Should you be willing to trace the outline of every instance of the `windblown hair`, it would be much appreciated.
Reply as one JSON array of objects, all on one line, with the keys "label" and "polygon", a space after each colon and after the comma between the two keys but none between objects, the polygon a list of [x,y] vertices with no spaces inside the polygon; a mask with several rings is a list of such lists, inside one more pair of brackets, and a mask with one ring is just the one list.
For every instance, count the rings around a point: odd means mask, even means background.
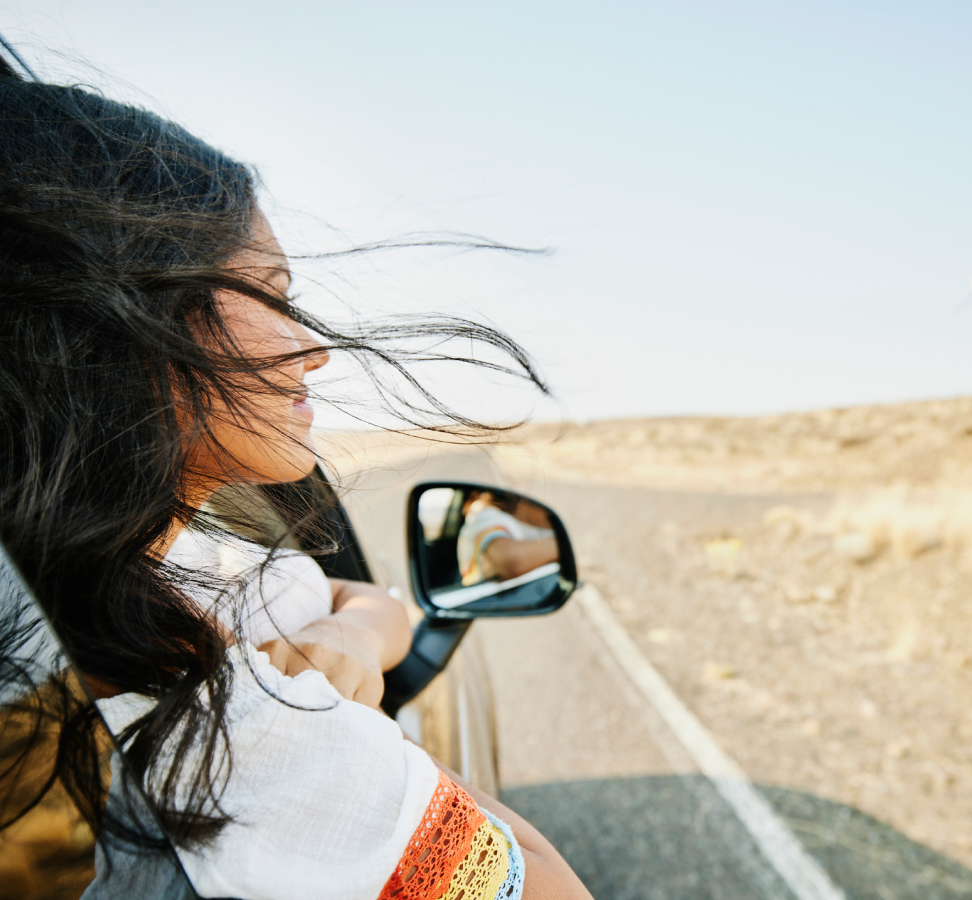
[{"label": "windblown hair", "polygon": [[[314,330],[330,350],[354,354],[407,425],[485,427],[438,402],[408,369],[416,338],[437,346],[456,337],[503,351],[511,360],[503,369],[545,387],[524,352],[503,333],[475,322],[449,317],[400,320],[342,330],[310,316],[259,283],[235,275],[227,263],[249,244],[256,174],[168,121],[79,88],[26,81],[0,69],[0,538],[38,599],[68,653],[91,684],[150,695],[158,704],[120,737],[135,774],[149,788],[167,831],[178,841],[206,840],[226,821],[217,803],[229,750],[222,718],[231,684],[224,658],[226,643],[212,617],[188,596],[193,586],[150,552],[175,523],[184,524],[198,514],[183,491],[197,441],[214,439],[207,423],[214,404],[226,405],[244,420],[251,397],[239,385],[257,383],[260,391],[281,390],[262,374],[278,360],[247,359],[224,326],[215,297],[221,289],[241,292]],[[103,810],[91,705],[65,703],[56,772],[99,830],[113,827]],[[404,383],[421,403],[410,403],[395,387]],[[478,363],[442,352],[439,358]]]}]

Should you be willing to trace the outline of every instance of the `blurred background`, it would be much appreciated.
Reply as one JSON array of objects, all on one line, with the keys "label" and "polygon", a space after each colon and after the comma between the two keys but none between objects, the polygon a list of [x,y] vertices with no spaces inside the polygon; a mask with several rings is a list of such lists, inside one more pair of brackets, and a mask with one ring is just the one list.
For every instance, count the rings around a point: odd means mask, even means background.
[{"label": "blurred background", "polygon": [[[303,302],[333,319],[438,311],[490,319],[531,350],[555,391],[550,401],[513,386],[450,378],[433,389],[471,415],[535,419],[507,445],[464,451],[369,435],[322,439],[325,454],[354,488],[345,499],[363,532],[381,532],[379,481],[396,496],[429,474],[503,480],[557,508],[571,531],[588,594],[548,620],[477,624],[496,691],[504,798],[547,831],[599,898],[955,898],[972,896],[972,408],[972,53],[972,6],[955,2],[413,3],[256,2],[136,4],[109,0],[2,3],[1,31],[43,77],[74,80],[158,111],[259,169],[265,208],[293,261]],[[698,721],[707,740],[742,770],[814,869],[824,881],[784,879],[766,844],[715,788],[701,757],[637,682],[646,665]],[[323,262],[299,258],[385,240],[470,234],[544,254],[416,248]],[[317,421],[323,432],[359,425],[324,406]],[[336,391],[347,373],[336,359],[321,375]]]},{"label": "blurred background", "polygon": [[972,375],[966,344],[972,332],[966,301],[972,291],[971,58],[966,49],[972,9],[959,2],[679,3],[496,3],[492,4],[277,2],[131,4],[113,0],[34,0],[2,4],[5,34],[41,74],[78,79],[156,109],[259,168],[274,222],[291,252],[329,249],[417,232],[468,232],[524,247],[554,249],[549,259],[500,258],[494,254],[391,254],[356,275],[340,301],[375,308],[477,312],[507,329],[535,354],[557,391],[558,402],[534,409],[540,418],[582,420],[641,415],[754,413],[963,394]]}]

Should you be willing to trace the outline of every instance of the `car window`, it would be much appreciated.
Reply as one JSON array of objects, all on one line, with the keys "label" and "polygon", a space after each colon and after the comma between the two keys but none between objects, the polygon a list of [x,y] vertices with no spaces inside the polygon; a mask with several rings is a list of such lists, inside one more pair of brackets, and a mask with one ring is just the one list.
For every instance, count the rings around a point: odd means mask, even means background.
[{"label": "car window", "polygon": [[[208,507],[226,528],[252,540],[268,545],[280,542],[282,546],[302,550],[313,556],[327,576],[355,581],[374,582],[373,577],[349,518],[335,492],[321,471],[317,469],[308,476],[296,482],[270,485],[235,485],[218,490],[208,502]],[[293,534],[284,533],[293,528]]]}]

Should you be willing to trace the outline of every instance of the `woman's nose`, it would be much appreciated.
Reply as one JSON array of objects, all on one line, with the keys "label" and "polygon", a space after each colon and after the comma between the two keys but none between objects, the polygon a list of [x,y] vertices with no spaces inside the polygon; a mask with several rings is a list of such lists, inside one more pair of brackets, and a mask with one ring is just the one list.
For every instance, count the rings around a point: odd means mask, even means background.
[{"label": "woman's nose", "polygon": [[310,332],[302,328],[303,333],[300,335],[301,349],[305,351],[310,351],[303,357],[303,361],[305,374],[318,369],[326,365],[329,360],[329,352]]}]

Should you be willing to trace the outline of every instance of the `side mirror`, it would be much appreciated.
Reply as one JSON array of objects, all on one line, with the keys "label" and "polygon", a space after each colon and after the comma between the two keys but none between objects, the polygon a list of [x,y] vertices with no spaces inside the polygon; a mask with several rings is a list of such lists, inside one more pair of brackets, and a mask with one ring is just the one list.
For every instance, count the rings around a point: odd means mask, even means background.
[{"label": "side mirror", "polygon": [[414,486],[408,502],[407,534],[413,596],[426,615],[416,626],[409,655],[397,666],[386,673],[382,708],[394,718],[401,706],[416,697],[446,666],[474,619],[484,617],[514,617],[548,614],[562,607],[579,583],[571,544],[560,518],[548,507],[518,493],[488,485],[457,482],[431,482]]},{"label": "side mirror", "polygon": [[469,620],[481,617],[533,616],[553,612],[563,605],[577,586],[577,573],[570,541],[561,520],[551,508],[518,493],[488,485],[455,482],[435,482],[416,485],[408,503],[407,533],[413,595],[428,617],[440,620]]}]

